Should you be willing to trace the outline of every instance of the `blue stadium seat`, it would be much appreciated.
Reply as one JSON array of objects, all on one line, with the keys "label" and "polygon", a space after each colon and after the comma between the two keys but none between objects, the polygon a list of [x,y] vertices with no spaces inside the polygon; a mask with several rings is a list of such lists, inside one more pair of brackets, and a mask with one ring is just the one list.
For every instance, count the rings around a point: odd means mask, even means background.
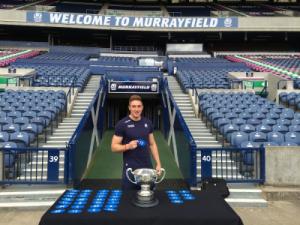
[{"label": "blue stadium seat", "polygon": [[11,124],[7,124],[2,127],[2,131],[4,131],[10,133],[18,132],[20,130],[20,126],[18,124],[10,123]]},{"label": "blue stadium seat", "polygon": [[289,132],[285,134],[285,141],[289,143],[294,143],[298,145],[300,145],[300,134],[299,132],[295,132],[291,131],[293,132]]},{"label": "blue stadium seat", "polygon": [[276,124],[276,121],[272,119],[266,118],[268,119],[264,119],[260,122],[262,122],[262,124],[270,126],[272,126]]},{"label": "blue stadium seat", "polygon": [[23,132],[26,132],[29,136],[29,141],[32,142],[36,138],[38,134],[42,132],[42,129],[39,129],[37,125],[32,123],[28,123],[23,125],[22,125],[20,130]]},{"label": "blue stadium seat", "polygon": [[21,148],[30,146],[29,145],[30,141],[28,133],[24,132],[15,132],[10,134],[10,141],[14,142]]},{"label": "blue stadium seat", "polygon": [[249,140],[253,142],[266,142],[267,140],[267,135],[265,133],[256,131],[257,132],[251,132],[249,135]]},{"label": "blue stadium seat", "polygon": [[255,132],[255,127],[253,125],[249,124],[245,124],[240,126],[240,131],[247,133]]},{"label": "blue stadium seat", "polygon": [[233,132],[231,135],[231,141],[230,141],[232,146],[237,147],[241,147],[241,145],[243,142],[247,142],[249,139],[248,134],[244,132],[236,131],[238,132]]},{"label": "blue stadium seat", "polygon": [[9,133],[0,131],[0,142],[7,142],[9,139]]},{"label": "blue stadium seat", "polygon": [[300,125],[293,125],[289,126],[289,131],[296,132],[300,132]]},{"label": "blue stadium seat", "polygon": [[262,124],[263,125],[258,125],[256,128],[257,131],[260,132],[264,133],[268,133],[272,131],[272,127],[271,126]]},{"label": "blue stadium seat", "polygon": [[291,125],[291,120],[285,118],[281,118],[277,120],[277,124],[287,126]]},{"label": "blue stadium seat", "polygon": [[272,127],[273,131],[277,131],[283,134],[287,133],[289,131],[288,127],[284,125],[277,124]]},{"label": "blue stadium seat", "polygon": [[274,142],[264,142],[263,145],[264,147],[271,146],[280,146],[278,143]]},{"label": "blue stadium seat", "polygon": [[234,132],[239,131],[239,126],[238,126],[234,124],[228,124],[224,126],[223,132],[223,136],[230,142],[231,138],[231,134]]},{"label": "blue stadium seat", "polygon": [[284,135],[281,133],[276,131],[272,131],[274,132],[271,132],[267,134],[268,142],[274,142],[280,145],[281,144],[284,142]]}]

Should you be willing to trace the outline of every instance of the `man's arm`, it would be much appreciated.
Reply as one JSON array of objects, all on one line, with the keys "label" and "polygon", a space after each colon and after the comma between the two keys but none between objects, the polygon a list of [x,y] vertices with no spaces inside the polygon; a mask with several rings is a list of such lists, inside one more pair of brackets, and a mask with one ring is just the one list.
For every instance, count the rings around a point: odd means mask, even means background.
[{"label": "man's arm", "polygon": [[160,174],[161,168],[161,164],[159,156],[159,154],[155,139],[153,133],[150,133],[149,136],[149,143],[151,152],[154,159],[156,163],[156,168],[157,172],[159,172]]},{"label": "man's arm", "polygon": [[137,147],[137,140],[134,140],[128,143],[129,144],[125,144],[123,145],[122,143],[123,137],[115,135],[114,135],[112,139],[111,148],[112,152],[120,153],[133,149]]}]

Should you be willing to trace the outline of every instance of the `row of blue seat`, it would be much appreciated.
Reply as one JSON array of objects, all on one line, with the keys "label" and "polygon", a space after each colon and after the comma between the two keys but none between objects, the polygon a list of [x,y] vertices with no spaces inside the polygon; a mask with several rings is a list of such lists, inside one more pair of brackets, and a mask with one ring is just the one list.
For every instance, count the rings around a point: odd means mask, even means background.
[{"label": "row of blue seat", "polygon": [[[199,106],[202,113],[211,124],[214,127],[218,130],[229,143],[231,140],[231,133],[240,131],[246,133],[257,132],[268,133],[276,131],[285,134],[289,132],[300,132],[300,113],[296,113],[291,109],[287,109],[260,97],[252,94],[245,94],[241,93],[237,94],[232,93],[230,94],[207,94],[203,93],[199,95]],[[268,140],[263,140],[263,142]]]},{"label": "row of blue seat", "polygon": [[283,103],[288,105],[289,106],[294,106],[298,109],[300,109],[300,91],[299,93],[293,92],[288,93],[286,92],[281,92],[279,95],[279,99],[280,103]]},{"label": "row of blue seat", "polygon": [[66,103],[66,94],[62,91],[22,91],[14,91],[10,90],[6,92],[0,93],[1,102],[0,103],[0,142],[15,141],[15,137],[18,133],[18,143],[16,143],[18,147],[28,147],[31,142],[60,114],[65,111]]},{"label": "row of blue seat", "polygon": [[249,141],[257,146],[261,145],[266,146],[299,146],[300,144],[300,132],[293,132],[295,131],[288,132],[284,134],[281,133],[276,131],[265,133],[257,131],[255,132],[248,133],[241,131],[235,131],[229,136],[231,136],[230,141],[231,145],[235,147],[246,147],[249,143]]}]

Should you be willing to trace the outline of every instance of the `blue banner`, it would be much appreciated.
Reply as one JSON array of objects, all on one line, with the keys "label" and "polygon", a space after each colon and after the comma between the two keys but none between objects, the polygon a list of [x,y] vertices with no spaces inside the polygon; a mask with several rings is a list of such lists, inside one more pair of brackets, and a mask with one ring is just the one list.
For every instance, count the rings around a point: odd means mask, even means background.
[{"label": "blue banner", "polygon": [[153,93],[155,94],[159,92],[159,86],[157,82],[156,82],[148,81],[150,82],[144,81],[139,81],[135,82],[131,81],[109,81],[109,93]]},{"label": "blue banner", "polygon": [[202,149],[201,152],[201,175],[202,179],[205,178],[211,178],[212,176],[212,151],[209,149]]},{"label": "blue banner", "polygon": [[93,14],[62,13],[58,12],[38,12],[28,11],[27,14],[26,22],[31,23],[41,23],[52,24],[69,25],[90,26],[103,27],[140,28],[167,29],[196,29],[219,28],[238,28],[238,18],[236,17],[216,18],[218,17],[134,17],[101,15]]},{"label": "blue banner", "polygon": [[59,150],[51,150],[53,151],[48,151],[48,160],[47,177],[47,181],[52,181],[57,182],[59,179]]}]

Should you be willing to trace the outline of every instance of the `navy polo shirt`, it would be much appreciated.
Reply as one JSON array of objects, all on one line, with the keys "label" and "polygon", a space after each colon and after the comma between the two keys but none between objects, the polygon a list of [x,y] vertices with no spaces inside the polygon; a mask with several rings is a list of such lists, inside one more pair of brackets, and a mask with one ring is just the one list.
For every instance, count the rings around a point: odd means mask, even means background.
[{"label": "navy polo shirt", "polygon": [[138,146],[136,149],[134,149],[123,152],[123,159],[124,169],[129,168],[135,169],[140,168],[152,168],[152,165],[150,155],[149,138],[149,134],[153,133],[153,126],[150,120],[144,117],[137,121],[132,120],[129,116],[127,116],[118,122],[115,128],[115,136],[123,137],[122,144],[127,144],[133,140],[143,139],[147,144],[143,147]]}]

